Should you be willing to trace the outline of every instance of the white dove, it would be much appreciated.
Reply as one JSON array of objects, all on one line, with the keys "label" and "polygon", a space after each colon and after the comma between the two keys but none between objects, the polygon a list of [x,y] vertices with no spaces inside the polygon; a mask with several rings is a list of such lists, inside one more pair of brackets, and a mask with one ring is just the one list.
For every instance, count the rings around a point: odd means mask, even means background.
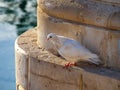
[{"label": "white dove", "polygon": [[101,61],[97,55],[91,52],[86,48],[80,44],[80,43],[73,39],[62,36],[56,35],[55,33],[51,33],[47,35],[47,40],[51,41],[54,45],[59,54],[69,62],[70,63],[65,64],[65,67],[72,66],[76,65],[75,64],[75,62],[79,61],[77,60],[81,61],[85,61],[90,62],[94,64],[98,65],[102,62]]}]

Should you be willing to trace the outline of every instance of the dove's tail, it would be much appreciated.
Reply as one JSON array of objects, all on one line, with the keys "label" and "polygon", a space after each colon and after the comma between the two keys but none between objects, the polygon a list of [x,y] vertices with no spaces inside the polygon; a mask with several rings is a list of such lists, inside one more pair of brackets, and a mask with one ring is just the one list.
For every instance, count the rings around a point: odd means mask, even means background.
[{"label": "dove's tail", "polygon": [[91,62],[94,64],[98,65],[102,64],[101,60],[98,58],[91,58],[87,60]]},{"label": "dove's tail", "polygon": [[92,63],[98,65],[102,64],[102,62],[96,54],[92,54],[92,56],[88,59],[87,60]]}]

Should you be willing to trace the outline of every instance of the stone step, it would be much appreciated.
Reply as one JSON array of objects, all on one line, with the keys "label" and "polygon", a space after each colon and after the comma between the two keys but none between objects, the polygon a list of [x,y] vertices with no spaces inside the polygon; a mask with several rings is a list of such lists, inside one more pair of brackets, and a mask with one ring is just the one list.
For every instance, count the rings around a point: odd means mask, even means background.
[{"label": "stone step", "polygon": [[[76,23],[61,19],[56,18],[48,15],[38,8],[37,10],[38,26],[38,32],[37,30],[38,36],[38,44],[42,47],[44,47],[50,50],[53,49],[53,45],[49,43],[46,42],[46,38],[47,34],[53,32],[51,33],[56,33],[56,34],[68,37],[75,39],[80,42],[90,50],[100,56],[100,57],[103,61],[104,62],[104,66],[108,67],[119,68],[120,68],[120,36],[120,32],[118,31],[114,31],[109,29],[97,27],[89,25],[84,24]],[[54,50],[53,52],[55,52]]]},{"label": "stone step", "polygon": [[110,1],[106,0],[37,0],[38,2],[38,7],[42,9],[43,11],[49,15],[63,19],[68,20],[69,20],[82,23],[93,25],[107,28],[115,30],[120,30],[120,1],[118,0],[108,0]]},{"label": "stone step", "polygon": [[80,67],[82,66],[70,67],[67,69],[63,68],[66,62],[65,60],[58,57],[39,47],[38,48],[37,41],[37,33],[36,29],[33,29],[26,32],[18,37],[15,43],[16,69],[16,80],[17,90],[120,90],[120,71],[107,69],[102,67],[91,66]]}]

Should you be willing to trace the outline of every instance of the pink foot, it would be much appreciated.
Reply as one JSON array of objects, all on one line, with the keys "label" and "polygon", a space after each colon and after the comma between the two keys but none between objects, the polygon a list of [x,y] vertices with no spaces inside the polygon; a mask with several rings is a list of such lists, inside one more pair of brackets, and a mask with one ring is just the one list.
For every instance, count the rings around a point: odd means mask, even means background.
[{"label": "pink foot", "polygon": [[70,66],[75,66],[76,65],[73,61],[72,63],[70,62],[69,62],[65,64],[64,67],[65,68],[72,67]]}]

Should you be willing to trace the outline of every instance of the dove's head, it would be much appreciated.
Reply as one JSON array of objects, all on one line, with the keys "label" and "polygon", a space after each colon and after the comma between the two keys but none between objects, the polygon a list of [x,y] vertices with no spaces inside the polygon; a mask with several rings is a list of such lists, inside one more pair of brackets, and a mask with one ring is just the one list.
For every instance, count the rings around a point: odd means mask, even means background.
[{"label": "dove's head", "polygon": [[47,40],[52,40],[56,38],[57,37],[55,33],[51,33],[47,35]]}]

